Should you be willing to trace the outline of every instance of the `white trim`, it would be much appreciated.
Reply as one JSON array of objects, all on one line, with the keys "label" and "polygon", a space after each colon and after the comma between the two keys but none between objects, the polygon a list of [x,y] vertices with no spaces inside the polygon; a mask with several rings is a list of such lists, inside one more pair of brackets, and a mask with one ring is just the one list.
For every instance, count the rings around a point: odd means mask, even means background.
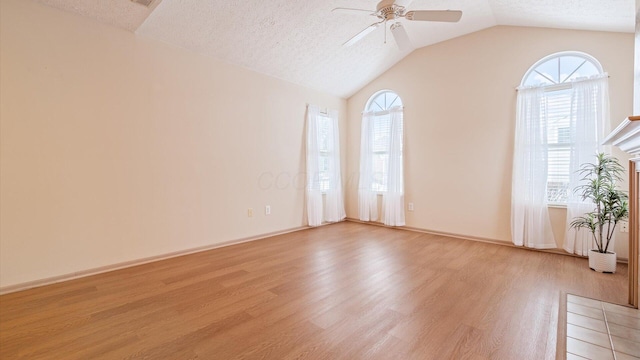
[{"label": "white trim", "polygon": [[[399,226],[397,227],[387,226],[379,222],[362,221],[354,218],[347,217],[345,221],[369,225],[384,227],[392,229],[409,231],[453,238],[492,244],[530,251],[549,253],[560,255],[587,259],[587,257],[569,253],[559,248],[551,248],[547,249],[516,246],[510,241],[499,240],[493,239],[459,234],[432,230],[408,226]],[[628,259],[617,257],[617,263],[628,263]]]},{"label": "white trim", "polygon": [[362,113],[368,113],[374,116],[380,116],[389,115],[392,111],[397,110],[404,110],[404,107],[402,106],[395,106],[387,110],[375,112],[368,112],[366,111]]},{"label": "white trim", "polygon": [[636,172],[640,173],[640,157],[634,157],[636,158],[631,158],[630,161],[634,161],[632,162],[636,163]]},{"label": "white trim", "polygon": [[[66,281],[90,276],[131,267],[150,263],[186,255],[202,252],[219,248],[258,240],[308,229],[312,228],[308,226],[302,226],[279,231],[262,234],[250,237],[227,241],[221,243],[203,246],[150,257],[118,263],[56,276],[17,284],[0,287],[0,295],[16,292]],[[320,226],[328,225],[334,223],[324,223]]]},{"label": "white trim", "polygon": [[608,73],[605,72],[587,77],[582,77],[571,80],[567,82],[558,84],[546,85],[518,86],[516,89],[517,91],[526,89],[541,88],[546,92],[551,92],[564,90],[568,90],[573,88],[573,84],[580,83],[584,81],[596,80],[602,78],[609,77]]},{"label": "white trim", "polygon": [[611,145],[619,147],[622,150],[632,155],[640,155],[640,120],[635,120],[633,121],[629,118],[625,118],[620,125],[609,134],[602,142],[603,145]]},{"label": "white trim", "polygon": [[567,204],[565,203],[549,203],[548,202],[547,207],[554,208],[562,208],[567,209]]}]

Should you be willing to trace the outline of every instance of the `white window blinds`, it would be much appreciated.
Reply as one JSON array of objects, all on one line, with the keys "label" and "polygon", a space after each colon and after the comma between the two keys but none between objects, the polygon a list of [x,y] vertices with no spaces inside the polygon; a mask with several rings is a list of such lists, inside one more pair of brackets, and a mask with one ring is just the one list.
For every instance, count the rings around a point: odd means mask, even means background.
[{"label": "white window blinds", "polygon": [[372,117],[372,148],[373,170],[373,177],[371,185],[371,190],[373,191],[382,192],[387,190],[387,176],[389,161],[390,128],[390,118],[389,113]]},{"label": "white window blinds", "polygon": [[317,117],[318,125],[318,137],[319,151],[318,182],[317,186],[323,193],[330,189],[330,159],[332,155],[332,150],[334,146],[333,141],[333,132],[331,118],[322,114]]},{"label": "white window blinds", "polygon": [[369,101],[362,118],[360,164],[360,174],[358,194],[359,204],[359,218],[364,221],[375,221],[378,217],[378,194],[382,194],[383,204],[382,209],[383,221],[385,225],[394,226],[404,226],[404,191],[403,168],[403,113],[402,102],[398,95],[390,91],[381,91],[373,96]]},{"label": "white window blinds", "polygon": [[546,93],[544,97],[546,104],[543,104],[541,111],[543,123],[543,126],[546,126],[547,138],[548,173],[547,178],[547,201],[550,203],[566,203],[568,194],[568,187],[569,181],[571,132],[569,119],[571,107],[571,88]]}]

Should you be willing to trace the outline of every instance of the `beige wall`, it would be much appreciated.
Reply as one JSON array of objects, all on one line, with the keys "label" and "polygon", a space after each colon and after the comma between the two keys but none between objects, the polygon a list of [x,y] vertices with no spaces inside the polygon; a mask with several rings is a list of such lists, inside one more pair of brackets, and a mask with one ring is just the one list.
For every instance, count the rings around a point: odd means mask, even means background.
[{"label": "beige wall", "polygon": [[[360,114],[369,95],[385,87],[399,92],[405,105],[407,202],[415,202],[415,211],[406,213],[408,226],[508,242],[515,90],[526,70],[538,59],[555,51],[580,50],[596,56],[610,74],[613,127],[632,109],[633,35],[509,27],[497,27],[417,50],[347,101],[242,69],[24,0],[0,0],[0,288],[104,266],[303,226],[303,142],[305,102],[341,111],[341,126],[349,217],[357,218],[357,184]],[[563,232],[564,209],[550,209],[556,233]],[[625,241],[618,241],[618,253],[626,258]],[[272,205],[272,216],[263,215],[266,204]],[[245,214],[250,207],[255,210],[252,219]]]},{"label": "beige wall", "polygon": [[[24,0],[1,0],[0,19],[0,199],[0,287],[8,286],[114,264],[303,226],[304,176],[293,179],[304,170],[303,144],[305,103],[312,103],[339,110],[342,119],[346,119],[346,101],[144,38],[134,34]],[[272,215],[264,216],[264,205],[272,205]],[[346,137],[346,121],[342,121],[343,150]],[[254,208],[254,218],[247,218],[247,208]]]},{"label": "beige wall", "polygon": [[[596,57],[610,75],[610,88],[612,128],[629,115],[632,108],[633,72],[633,34],[593,32],[499,26],[417,50],[349,99],[348,149],[349,177],[347,207],[348,217],[357,218],[357,182],[360,128],[360,115],[369,97],[380,89],[392,89],[400,95],[405,106],[405,167],[406,201],[415,203],[415,211],[407,213],[407,225],[429,230],[510,242],[510,200],[516,89],[528,68],[544,56],[560,51],[573,50],[586,52]],[[566,209],[550,209],[557,238],[561,243]],[[622,259],[627,257],[627,236],[620,234],[616,249]]]}]

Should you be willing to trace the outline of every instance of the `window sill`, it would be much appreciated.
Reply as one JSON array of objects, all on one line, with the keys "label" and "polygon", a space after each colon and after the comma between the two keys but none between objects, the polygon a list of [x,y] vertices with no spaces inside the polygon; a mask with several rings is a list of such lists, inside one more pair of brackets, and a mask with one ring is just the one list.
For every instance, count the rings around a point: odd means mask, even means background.
[{"label": "window sill", "polygon": [[550,208],[559,208],[566,209],[567,207],[567,205],[565,204],[547,204],[547,207]]}]

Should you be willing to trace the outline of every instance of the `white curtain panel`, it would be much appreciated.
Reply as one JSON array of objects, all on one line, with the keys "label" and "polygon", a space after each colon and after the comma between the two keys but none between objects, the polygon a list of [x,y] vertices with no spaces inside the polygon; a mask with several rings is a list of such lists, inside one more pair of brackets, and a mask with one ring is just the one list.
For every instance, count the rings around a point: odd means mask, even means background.
[{"label": "white curtain panel", "polygon": [[361,130],[360,165],[359,183],[358,190],[359,219],[363,221],[375,221],[378,219],[377,202],[377,193],[372,190],[373,180],[373,158],[372,147],[373,139],[371,139],[371,129],[373,125],[373,121],[375,116],[373,112],[365,112],[362,117]]},{"label": "white curtain panel", "polygon": [[323,216],[323,208],[322,193],[319,181],[319,159],[320,155],[318,137],[319,119],[320,111],[317,106],[309,105],[307,108],[307,126],[306,149],[306,198],[308,222],[309,226],[318,226],[322,224]]},{"label": "white curtain panel", "polygon": [[383,221],[385,225],[392,226],[405,226],[404,197],[403,160],[402,152],[403,136],[403,112],[402,108],[394,108],[390,110],[390,132],[388,169],[387,190],[383,195]]},{"label": "white curtain panel", "polygon": [[511,219],[512,241],[515,245],[541,249],[557,247],[553,235],[547,207],[546,185],[547,181],[547,126],[544,117],[545,96],[543,88],[522,88],[518,90],[514,157],[513,163]]},{"label": "white curtain panel", "polygon": [[[569,196],[567,206],[566,231],[564,245],[565,251],[584,256],[588,255],[588,251],[594,247],[592,233],[587,229],[571,229],[570,224],[575,217],[584,215],[594,209],[593,203],[583,201],[578,194],[573,191],[579,185],[582,177],[578,172],[581,165],[588,162],[593,163],[596,159],[595,154],[604,150],[601,142],[609,131],[609,109],[608,76],[604,74],[593,78],[574,81],[572,85],[572,96],[570,117],[571,139]],[[612,243],[609,248],[612,249],[614,244]]]},{"label": "white curtain panel", "polygon": [[342,187],[340,156],[340,142],[338,122],[338,112],[331,109],[328,113],[331,123],[329,130],[328,138],[329,148],[332,149],[328,160],[329,174],[329,187],[326,191],[325,200],[325,206],[324,217],[326,222],[337,222],[343,220],[346,216],[344,205],[344,199]]}]

